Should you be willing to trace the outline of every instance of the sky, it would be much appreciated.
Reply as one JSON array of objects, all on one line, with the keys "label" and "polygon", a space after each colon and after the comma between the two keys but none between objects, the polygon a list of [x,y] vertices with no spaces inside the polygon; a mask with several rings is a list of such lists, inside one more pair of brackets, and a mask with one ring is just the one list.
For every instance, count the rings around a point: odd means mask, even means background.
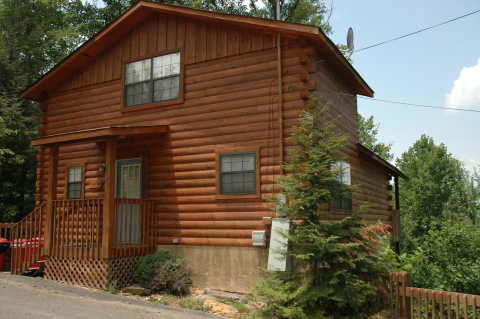
[{"label": "sky", "polygon": [[[439,106],[478,105],[480,111],[480,13],[465,18],[417,35],[353,54],[353,65],[375,92],[375,98]],[[480,9],[480,1],[476,0],[405,0],[401,1],[385,0],[333,0],[333,11],[330,21],[334,31],[330,36],[335,43],[345,43],[348,28],[352,26],[355,36],[355,48],[360,48],[423,28]],[[398,157],[405,151],[423,134],[433,137],[436,143],[444,143],[452,154],[463,162],[468,169],[480,164],[480,113],[438,110],[370,101],[358,98],[359,113],[365,116],[373,116],[379,124],[379,140],[393,144],[393,153]]]}]

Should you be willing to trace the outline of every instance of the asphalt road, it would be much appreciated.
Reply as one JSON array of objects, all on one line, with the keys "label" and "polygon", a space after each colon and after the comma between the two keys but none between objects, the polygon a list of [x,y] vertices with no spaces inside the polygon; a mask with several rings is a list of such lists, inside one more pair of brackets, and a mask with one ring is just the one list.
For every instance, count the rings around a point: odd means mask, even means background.
[{"label": "asphalt road", "polygon": [[106,292],[87,289],[38,278],[33,278],[21,276],[14,276],[4,272],[0,272],[0,319],[89,319],[148,319],[152,318],[173,319],[195,319],[222,318],[204,313],[185,309],[169,307],[136,300],[129,298],[110,294]]}]

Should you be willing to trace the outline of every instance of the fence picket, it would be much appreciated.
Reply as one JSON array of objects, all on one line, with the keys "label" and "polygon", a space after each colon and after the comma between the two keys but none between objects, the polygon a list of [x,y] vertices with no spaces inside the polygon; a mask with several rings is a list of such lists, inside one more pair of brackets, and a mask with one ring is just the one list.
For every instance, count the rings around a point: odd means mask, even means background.
[{"label": "fence picket", "polygon": [[480,302],[480,296],[453,292],[410,287],[409,274],[405,272],[389,273],[389,281],[388,290],[390,297],[386,305],[390,305],[391,317],[394,318],[419,319],[454,319],[465,319],[478,319],[477,309]]}]

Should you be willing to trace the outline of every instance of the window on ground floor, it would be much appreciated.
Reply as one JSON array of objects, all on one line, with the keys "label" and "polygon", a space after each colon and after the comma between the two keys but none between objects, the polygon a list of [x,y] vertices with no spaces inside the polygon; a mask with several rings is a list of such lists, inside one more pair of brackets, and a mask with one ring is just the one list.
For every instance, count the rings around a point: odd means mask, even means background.
[{"label": "window on ground floor", "polygon": [[72,166],[67,168],[67,192],[66,190],[67,199],[79,199],[82,197],[82,193],[83,177],[82,179],[83,171],[82,166]]},{"label": "window on ground floor", "polygon": [[219,156],[220,163],[219,167],[220,171],[220,176],[219,180],[220,186],[219,193],[227,195],[236,194],[255,194],[257,191],[257,153],[253,150],[248,152],[224,153]]}]

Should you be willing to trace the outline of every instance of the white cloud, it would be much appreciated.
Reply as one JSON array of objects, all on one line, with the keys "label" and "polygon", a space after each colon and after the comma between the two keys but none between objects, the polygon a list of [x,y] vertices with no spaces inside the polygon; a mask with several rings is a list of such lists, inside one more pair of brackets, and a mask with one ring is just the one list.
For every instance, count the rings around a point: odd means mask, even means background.
[{"label": "white cloud", "polygon": [[454,81],[452,90],[447,96],[446,101],[446,105],[453,108],[457,107],[466,106],[480,105],[480,57],[476,65],[468,67],[464,67],[461,71],[458,78]]},{"label": "white cloud", "polygon": [[464,165],[465,168],[472,173],[476,170],[478,170],[480,166],[480,161],[476,159],[467,159],[462,161]]}]

